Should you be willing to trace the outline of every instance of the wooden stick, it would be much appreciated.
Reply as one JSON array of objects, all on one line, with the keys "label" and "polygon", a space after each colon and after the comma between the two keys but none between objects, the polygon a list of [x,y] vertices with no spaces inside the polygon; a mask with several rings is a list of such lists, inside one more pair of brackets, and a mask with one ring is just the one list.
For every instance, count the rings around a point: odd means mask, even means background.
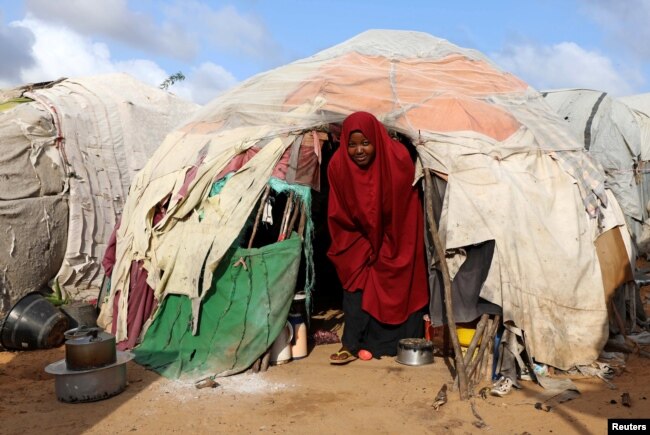
[{"label": "wooden stick", "polygon": [[628,337],[624,323],[612,298],[612,300],[610,304],[615,318],[622,335],[623,335],[625,343],[633,348],[638,353],[640,349],[639,345]]},{"label": "wooden stick", "polygon": [[480,429],[486,427],[487,427],[487,425],[478,412],[475,407],[474,401],[470,401],[470,404],[473,415],[477,418],[477,421],[473,423],[474,426]]},{"label": "wooden stick", "polygon": [[459,391],[461,400],[466,400],[470,397],[468,383],[468,377],[460,345],[456,331],[451,295],[451,280],[445,257],[445,250],[440,239],[436,223],[433,215],[432,202],[432,195],[437,195],[437,189],[432,179],[432,176],[429,170],[425,168],[424,172],[425,176],[425,190],[426,214],[436,253],[440,259],[439,263],[443,278],[445,299],[445,305],[448,324],[450,332],[450,338],[453,346],[456,369],[459,385]]},{"label": "wooden stick", "polygon": [[286,203],[285,208],[283,215],[278,239],[283,241],[284,237],[284,233],[289,220],[289,216],[291,213],[293,202],[293,197],[294,193],[290,192]]},{"label": "wooden stick", "polygon": [[306,211],[306,207],[304,203],[301,203],[301,215],[299,224],[298,233],[302,239],[304,239],[303,235],[306,223],[306,216],[307,218]]},{"label": "wooden stick", "polygon": [[[488,343],[487,356],[487,365],[485,373],[485,380],[491,383],[492,379],[492,374],[494,362],[494,343],[496,332],[498,329],[498,325],[495,330],[495,334],[491,337],[489,337],[490,342]],[[489,328],[492,329],[492,323]],[[494,320],[491,321],[494,322]]]},{"label": "wooden stick", "polygon": [[295,196],[289,200],[291,201],[290,211],[287,217],[286,223],[283,231],[282,234],[283,239],[285,239],[290,235],[292,227],[291,228],[291,223],[298,208],[295,200]]},{"label": "wooden stick", "polygon": [[474,361],[468,370],[468,377],[471,377],[474,373],[477,367],[478,363],[484,356],[486,347],[491,336],[492,340],[497,329],[495,325],[497,325],[499,320],[499,316],[495,316],[494,323],[490,326],[492,326],[489,331],[487,329],[485,330],[479,350],[478,358]]},{"label": "wooden stick", "polygon": [[[464,362],[466,367],[469,365],[475,353],[477,345],[481,339],[483,334],[484,329],[486,328],[486,324],[489,317],[487,314],[483,314],[480,319],[477,325],[476,330],[464,357]],[[454,383],[455,388],[458,384],[458,379],[457,376]]]},{"label": "wooden stick", "polygon": [[637,316],[636,307],[636,294],[637,292],[636,285],[633,280],[631,283],[627,283],[625,287],[629,288],[632,294],[629,300],[630,322],[630,332],[632,333],[635,329]]},{"label": "wooden stick", "polygon": [[263,355],[261,359],[260,371],[265,373],[268,369],[270,362],[270,347]]},{"label": "wooden stick", "polygon": [[267,200],[270,193],[270,187],[271,186],[267,185],[262,196],[259,208],[257,213],[252,232],[248,245],[248,249],[252,248],[253,241],[256,234],[257,228],[263,212]]},{"label": "wooden stick", "polygon": [[471,341],[466,354],[464,360],[466,367],[470,362],[471,360],[479,340],[483,334],[483,330],[485,329],[487,321],[489,317],[488,314],[483,314],[480,319],[478,323],[473,337]]},{"label": "wooden stick", "polygon": [[470,381],[470,384],[474,384],[474,380],[476,376],[476,372],[477,372],[484,355],[485,349],[487,345],[487,335],[489,334],[489,330],[486,328],[483,332],[481,339],[481,343],[479,347],[477,356],[473,359],[470,365],[468,366],[467,371],[468,377]]},{"label": "wooden stick", "polygon": [[250,369],[252,373],[257,373],[260,371],[261,363],[261,357],[257,359],[256,359],[254,363],[252,365]]},{"label": "wooden stick", "polygon": [[[625,283],[625,298],[628,302],[627,306],[629,311],[627,312],[623,323],[627,323],[627,316],[629,313],[629,329],[630,333],[633,333],[635,329],[637,316],[636,309],[636,286],[633,281]],[[634,284],[634,287],[631,285]]]},{"label": "wooden stick", "polygon": [[483,339],[487,341],[484,354],[480,361],[478,363],[478,367],[475,374],[474,379],[474,384],[476,385],[480,383],[481,378],[485,376],[486,365],[489,354],[490,343],[491,341],[488,336],[489,332],[492,328],[492,320],[488,318],[487,324],[485,330]]},{"label": "wooden stick", "polygon": [[[482,358],[478,361],[477,366],[472,379],[472,383],[475,385],[479,384],[483,375],[484,370],[485,366],[485,361],[487,357],[487,349],[489,346],[489,341],[486,345],[486,349],[484,353]],[[491,320],[489,320],[483,333],[482,340],[486,339],[491,327]]]},{"label": "wooden stick", "polygon": [[442,210],[442,205],[443,200],[440,196],[438,189],[438,185],[436,180],[432,177],[432,182],[433,192],[435,193],[434,197],[430,198],[431,199],[432,209],[434,214],[434,218],[441,216]]},{"label": "wooden stick", "polygon": [[607,342],[605,347],[609,349],[613,349],[614,351],[633,354],[638,354],[638,355],[646,358],[650,358],[650,352],[631,348],[624,344],[615,343]]},{"label": "wooden stick", "polygon": [[297,217],[300,212],[300,205],[301,201],[299,197],[295,200],[299,203],[298,204],[294,206],[293,211],[288,228],[285,235],[285,238],[288,237],[295,226],[295,223],[297,219]]}]

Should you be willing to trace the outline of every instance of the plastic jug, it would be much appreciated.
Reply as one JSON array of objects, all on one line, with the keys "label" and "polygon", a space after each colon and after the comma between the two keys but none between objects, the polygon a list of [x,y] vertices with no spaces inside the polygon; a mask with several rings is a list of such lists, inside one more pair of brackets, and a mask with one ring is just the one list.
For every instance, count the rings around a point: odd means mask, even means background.
[{"label": "plastic jug", "polygon": [[291,361],[292,355],[291,344],[294,336],[293,332],[293,328],[290,322],[288,320],[285,325],[272,345],[270,353],[270,363],[273,365],[280,365]]},{"label": "plastic jug", "polygon": [[300,359],[306,357],[308,353],[308,346],[307,327],[304,321],[302,314],[294,313],[289,313],[289,321],[293,328],[293,337],[291,349],[293,359]]}]

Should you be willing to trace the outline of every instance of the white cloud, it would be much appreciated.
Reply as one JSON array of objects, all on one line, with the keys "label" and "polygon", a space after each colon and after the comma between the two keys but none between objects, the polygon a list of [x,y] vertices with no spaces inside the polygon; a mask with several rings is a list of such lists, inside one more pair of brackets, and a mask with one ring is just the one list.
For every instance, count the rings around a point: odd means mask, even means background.
[{"label": "white cloud", "polygon": [[34,58],[34,62],[31,66],[22,68],[20,74],[11,85],[53,80],[63,77],[76,77],[115,72],[125,72],[148,84],[155,86],[159,85],[167,76],[166,72],[154,62],[148,60],[136,59],[121,61],[113,60],[108,46],[104,43],[94,42],[89,38],[84,37],[66,28],[46,23],[34,18],[27,18],[21,21],[12,23],[12,25],[30,31],[34,36],[34,42],[31,48]]},{"label": "white cloud", "polygon": [[[109,48],[106,44],[92,40],[64,27],[47,23],[32,17],[28,17],[21,21],[13,22],[12,26],[32,36],[33,46],[21,48],[33,53],[33,62],[26,64],[12,77],[0,70],[0,86],[8,87],[26,83],[48,81],[64,77],[69,78],[113,72],[124,72],[151,86],[158,87],[170,74],[153,61],[145,59],[133,59],[119,60],[113,59]],[[207,103],[219,94],[237,83],[237,79],[229,72],[222,67],[208,61],[185,73],[186,79],[173,85],[169,90],[182,98],[201,104]]]},{"label": "white cloud", "polygon": [[114,66],[115,70],[128,73],[143,82],[151,85],[157,87],[170,75],[154,62],[142,59],[135,59],[133,60],[119,61],[115,62]]},{"label": "white cloud", "polygon": [[491,54],[491,58],[504,69],[517,75],[538,90],[579,87],[605,91],[616,96],[628,95],[634,93],[635,89],[643,83],[643,78],[641,72],[632,68],[617,68],[609,58],[597,52],[586,50],[572,42],[563,42],[551,46],[537,45],[526,43],[511,45],[500,52]]},{"label": "white cloud", "polygon": [[222,67],[213,63],[208,62],[202,64],[198,67],[191,70],[186,76],[186,80],[176,83],[170,87],[170,91],[181,97],[195,102],[199,104],[205,104],[213,99],[226,90],[232,87],[237,83],[237,79],[229,72]]},{"label": "white cloud", "polygon": [[6,26],[0,21],[0,59],[4,59],[0,64],[0,86],[6,87],[20,80],[20,74],[22,69],[34,65],[35,61],[31,50],[35,39],[34,35],[29,29],[15,26]]},{"label": "white cloud", "polygon": [[601,0],[581,0],[582,10],[603,28],[610,35],[606,42],[634,55],[639,56],[646,61],[650,60],[650,24],[650,3],[646,0],[627,0],[623,1]]},{"label": "white cloud", "polygon": [[[213,8],[211,4],[190,0],[171,0],[144,4],[156,8],[154,22],[154,13],[145,13],[135,10],[144,5],[128,0],[104,0],[100,3],[84,0],[67,0],[63,2],[53,2],[49,0],[26,0],[27,17],[15,24],[23,30],[34,34],[33,51],[34,62],[27,68],[23,68],[19,78],[21,83],[56,79],[62,76],[71,77],[118,71],[127,72],[144,82],[157,87],[172,73],[181,70],[187,78],[173,85],[169,90],[182,97],[201,104],[208,102],[238,81],[231,73],[215,63],[205,62],[195,67],[185,64],[177,65],[171,73],[163,69],[154,55],[161,54],[187,59],[196,55],[199,41],[204,45],[205,55],[216,56],[220,53],[228,53],[259,64],[274,64],[279,62],[280,50],[260,18],[239,13],[233,6]],[[152,60],[125,55],[119,48],[143,49],[141,56]],[[113,47],[121,55],[119,59],[114,58]],[[0,77],[8,76],[0,71]]]},{"label": "white cloud", "polygon": [[200,42],[204,47],[208,46],[218,51],[229,53],[255,60],[260,63],[273,64],[280,62],[281,50],[260,17],[240,13],[235,7],[228,5],[216,8],[212,7],[211,3],[192,0],[172,0],[149,4],[160,17],[160,22],[156,22],[151,12],[144,13],[134,9],[142,4],[125,0],[104,0],[100,2],[85,0],[69,0],[56,2],[49,0],[26,0],[27,10],[34,16],[44,21],[60,24],[86,36],[108,38],[131,47],[188,61],[197,56]]},{"label": "white cloud", "polygon": [[127,0],[104,0],[100,2],[84,0],[53,1],[49,0],[26,0],[26,7],[30,14],[42,20],[63,25],[83,35],[90,36],[103,36],[130,46],[160,54],[165,54],[176,58],[188,60],[195,56],[198,50],[198,45],[193,33],[186,30],[193,27],[169,21],[164,21],[160,24],[156,23],[151,16],[129,9]]},{"label": "white cloud", "polygon": [[20,78],[23,83],[53,80],[62,77],[70,77],[95,74],[101,72],[111,72],[115,70],[110,60],[110,51],[104,43],[96,43],[65,28],[51,25],[33,18],[27,18],[19,22],[13,22],[15,26],[28,29],[34,34],[35,38],[32,50],[35,61],[34,66],[23,68]]},{"label": "white cloud", "polygon": [[219,9],[214,9],[205,4],[189,0],[177,2],[165,10],[169,17],[173,16],[178,20],[192,25],[198,34],[219,51],[227,52],[268,63],[275,64],[281,61],[282,51],[265,25],[262,19],[252,15],[244,15],[232,6],[226,6]]}]

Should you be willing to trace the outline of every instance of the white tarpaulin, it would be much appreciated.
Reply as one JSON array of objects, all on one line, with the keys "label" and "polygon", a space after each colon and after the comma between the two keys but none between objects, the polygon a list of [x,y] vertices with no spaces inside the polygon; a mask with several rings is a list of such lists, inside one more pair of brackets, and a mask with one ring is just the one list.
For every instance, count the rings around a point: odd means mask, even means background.
[{"label": "white tarpaulin", "polygon": [[197,110],[197,105],[178,98],[167,92],[144,84],[125,74],[109,74],[97,76],[67,79],[43,86],[28,86],[11,91],[30,99],[0,112],[0,220],[0,258],[3,266],[0,291],[3,311],[28,291],[37,290],[56,275],[62,287],[75,299],[86,289],[97,289],[102,279],[101,262],[107,241],[123,206],[132,178],[143,166],[167,133]]},{"label": "white tarpaulin", "polygon": [[[130,262],[143,259],[150,283],[159,299],[170,293],[189,296],[197,307],[204,289],[223,254],[241,232],[277,161],[295,137],[312,130],[335,132],[346,115],[359,110],[373,112],[391,130],[407,135],[416,145],[421,165],[449,176],[441,227],[450,255],[455,248],[495,239],[497,251],[482,296],[503,306],[505,321],[511,320],[526,331],[529,346],[536,360],[562,368],[593,362],[607,337],[607,314],[594,241],[605,229],[624,223],[617,220],[607,199],[602,172],[564,124],[538,93],[516,77],[502,71],[483,55],[420,32],[373,30],[314,55],[254,77],[212,101],[182,127],[170,134],[135,181],[127,201],[117,243],[117,264],[112,276],[115,291],[128,292]],[[228,160],[255,147],[261,150],[235,173],[218,195],[208,198],[209,186],[222,176]],[[126,338],[127,298],[120,296],[119,313],[113,313],[112,299],[103,305],[100,322],[105,325],[116,320],[118,342]],[[154,227],[150,220],[156,205],[170,195],[166,218]],[[198,172],[188,186],[183,182],[190,169]],[[200,265],[206,265],[203,283],[199,279]]]},{"label": "white tarpaulin", "polygon": [[568,127],[585,148],[602,166],[606,175],[606,185],[613,192],[625,215],[628,226],[637,245],[642,246],[648,243],[648,235],[644,235],[643,224],[648,218],[648,210],[646,204],[650,187],[650,180],[645,173],[644,149],[650,146],[646,136],[641,116],[620,100],[612,98],[604,92],[586,89],[564,89],[543,92],[544,98],[566,123]]},{"label": "white tarpaulin", "polygon": [[647,254],[650,253],[650,93],[641,94],[618,98],[618,101],[629,107],[632,111],[636,120],[636,125],[639,131],[640,141],[640,153],[638,165],[636,172],[637,183],[640,189],[641,202],[643,213],[643,222],[641,230],[638,224],[635,226],[635,230],[638,235],[637,238],[640,251]]}]

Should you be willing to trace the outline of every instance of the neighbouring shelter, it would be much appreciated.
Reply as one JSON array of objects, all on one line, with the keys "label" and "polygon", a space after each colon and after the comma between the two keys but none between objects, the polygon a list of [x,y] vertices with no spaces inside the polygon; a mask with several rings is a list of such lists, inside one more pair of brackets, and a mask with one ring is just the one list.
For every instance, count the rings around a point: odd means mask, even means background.
[{"label": "neighbouring shelter", "polygon": [[55,278],[72,300],[95,296],[103,276],[100,264],[109,236],[122,209],[132,180],[167,134],[197,109],[197,105],[120,73],[66,79],[23,86],[0,92],[0,265],[0,313],[7,312],[16,301],[29,292],[40,290]]},{"label": "neighbouring shelter", "polygon": [[647,204],[650,199],[650,178],[646,175],[649,153],[650,139],[647,135],[644,115],[618,99],[610,96],[605,92],[587,89],[561,89],[542,92],[543,97],[565,122],[570,130],[589,153],[603,167],[607,187],[612,191],[625,215],[628,227],[632,232],[635,248],[642,247],[646,250],[649,234],[646,228],[649,215]]}]

